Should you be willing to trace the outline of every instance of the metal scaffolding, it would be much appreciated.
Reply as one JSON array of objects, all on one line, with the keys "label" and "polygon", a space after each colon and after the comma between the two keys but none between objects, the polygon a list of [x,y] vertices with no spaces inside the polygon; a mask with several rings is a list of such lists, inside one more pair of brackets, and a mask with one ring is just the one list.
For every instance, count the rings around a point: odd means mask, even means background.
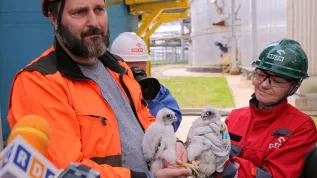
[{"label": "metal scaffolding", "polygon": [[155,63],[183,63],[188,61],[188,45],[189,37],[185,37],[182,35],[178,36],[157,38],[151,38],[151,43],[150,47],[151,51],[150,56],[151,54],[151,61]]}]

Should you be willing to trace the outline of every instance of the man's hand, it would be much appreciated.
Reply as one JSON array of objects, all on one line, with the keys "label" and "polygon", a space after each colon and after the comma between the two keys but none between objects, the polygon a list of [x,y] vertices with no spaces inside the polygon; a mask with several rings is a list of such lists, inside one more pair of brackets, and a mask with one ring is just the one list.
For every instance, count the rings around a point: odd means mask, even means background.
[{"label": "man's hand", "polygon": [[[184,163],[187,163],[188,159],[187,151],[186,150],[184,144],[180,142],[176,142],[175,148],[176,152],[176,167],[167,162],[168,161],[163,160],[164,168],[168,169],[170,170],[166,172],[166,174],[171,173],[176,171],[174,169],[178,167]],[[186,174],[180,174],[177,176],[173,176],[175,177],[179,177],[184,178],[190,176]],[[192,171],[189,169],[182,169],[184,168],[180,169],[184,171],[186,170],[190,172],[191,174],[189,175],[192,175]],[[172,170],[174,171],[171,171]],[[165,176],[165,173],[164,174]]]},{"label": "man's hand", "polygon": [[[180,142],[177,142],[175,146],[176,156],[176,164],[177,164],[176,166],[181,164],[183,163],[187,163],[188,161],[188,157],[187,152],[184,145]],[[163,160],[164,169],[165,168],[175,168],[175,165],[170,164],[170,163],[165,160]]]},{"label": "man's hand", "polygon": [[177,142],[175,146],[176,154],[176,159],[177,161],[181,161],[183,163],[187,163],[188,161],[188,155],[184,145],[182,144],[184,143],[178,142]]},{"label": "man's hand", "polygon": [[168,178],[183,177],[187,177],[192,175],[192,171],[190,169],[178,168],[163,168],[165,169],[161,169],[155,172],[155,174],[157,177],[158,178]]}]

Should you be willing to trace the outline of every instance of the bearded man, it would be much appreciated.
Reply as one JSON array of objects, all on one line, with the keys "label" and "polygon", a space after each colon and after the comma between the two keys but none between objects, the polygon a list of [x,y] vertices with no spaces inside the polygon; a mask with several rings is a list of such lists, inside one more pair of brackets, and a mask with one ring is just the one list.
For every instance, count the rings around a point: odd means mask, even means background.
[{"label": "bearded man", "polygon": [[[147,163],[143,156],[141,146],[145,130],[155,119],[150,113],[146,103],[142,98],[140,86],[134,79],[132,72],[124,61],[118,56],[111,54],[107,49],[109,42],[109,36],[108,17],[104,0],[42,0],[43,14],[48,17],[54,29],[55,37],[53,46],[44,52],[16,74],[13,83],[9,105],[8,121],[11,128],[24,116],[28,114],[36,114],[46,119],[50,125],[50,140],[47,157],[57,168],[65,168],[73,161],[87,166],[99,172],[102,177],[112,178],[135,177],[141,178],[191,176],[190,170],[177,168],[165,168],[153,173],[149,172]],[[186,161],[187,159],[184,147],[181,143],[177,143],[176,150],[179,156],[180,161]]]}]

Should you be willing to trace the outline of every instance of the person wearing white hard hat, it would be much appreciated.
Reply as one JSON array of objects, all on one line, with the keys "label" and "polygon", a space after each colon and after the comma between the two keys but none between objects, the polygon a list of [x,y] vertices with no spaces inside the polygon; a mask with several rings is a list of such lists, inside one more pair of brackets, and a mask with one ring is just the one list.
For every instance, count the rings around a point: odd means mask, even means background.
[{"label": "person wearing white hard hat", "polygon": [[114,54],[120,56],[130,67],[133,66],[137,66],[144,70],[146,70],[147,61],[151,60],[150,59],[150,58],[146,44],[143,39],[138,36],[133,32],[122,32],[113,42],[110,51]]},{"label": "person wearing white hard hat", "polygon": [[174,111],[176,115],[178,120],[173,123],[174,131],[176,132],[180,124],[182,119],[182,115],[178,104],[175,98],[171,94],[169,90],[161,84],[159,82],[156,78],[147,77],[146,72],[147,61],[151,60],[150,59],[150,55],[148,54],[148,50],[144,40],[133,32],[124,32],[119,35],[113,42],[111,48],[111,53],[120,56],[128,65],[131,69],[134,75],[136,81],[141,85],[143,98],[147,101],[150,112],[153,116],[156,116],[157,112],[163,108],[168,108]]}]

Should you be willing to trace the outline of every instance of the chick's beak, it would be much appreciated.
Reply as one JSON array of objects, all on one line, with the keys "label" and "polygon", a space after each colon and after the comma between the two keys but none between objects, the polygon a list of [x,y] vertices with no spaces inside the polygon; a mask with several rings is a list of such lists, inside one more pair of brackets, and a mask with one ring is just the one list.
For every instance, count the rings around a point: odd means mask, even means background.
[{"label": "chick's beak", "polygon": [[178,120],[176,116],[173,117],[173,122],[177,121]]}]

